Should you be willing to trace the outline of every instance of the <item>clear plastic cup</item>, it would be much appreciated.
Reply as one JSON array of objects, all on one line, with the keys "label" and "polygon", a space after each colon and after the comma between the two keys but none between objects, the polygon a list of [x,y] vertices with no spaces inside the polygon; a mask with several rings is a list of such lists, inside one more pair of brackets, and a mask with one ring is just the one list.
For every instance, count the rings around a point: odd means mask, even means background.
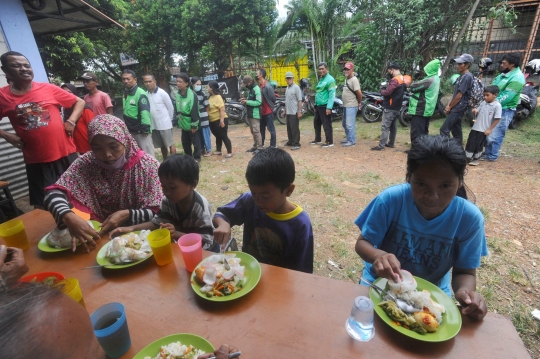
[{"label": "clear plastic cup", "polygon": [[16,247],[25,250],[30,246],[24,226],[22,220],[14,219],[0,224],[0,236],[5,242],[8,247]]},{"label": "clear plastic cup", "polygon": [[113,302],[102,306],[92,313],[90,317],[94,330],[94,331],[99,343],[110,358],[116,358],[120,357],[128,351],[131,345],[131,341],[126,317],[125,308],[121,303]]},{"label": "clear plastic cup", "polygon": [[202,235],[194,233],[190,233],[183,236],[179,238],[178,243],[186,268],[188,272],[192,272],[195,268],[202,260]]},{"label": "clear plastic cup", "polygon": [[148,241],[154,255],[155,260],[159,266],[163,266],[173,261],[172,249],[171,242],[170,231],[167,229],[158,229],[151,232],[148,236]]},{"label": "clear plastic cup", "polygon": [[347,320],[345,326],[348,333],[353,339],[360,341],[368,341],[372,339],[375,333],[374,323],[373,302],[368,297],[360,296],[355,298],[350,316]]}]

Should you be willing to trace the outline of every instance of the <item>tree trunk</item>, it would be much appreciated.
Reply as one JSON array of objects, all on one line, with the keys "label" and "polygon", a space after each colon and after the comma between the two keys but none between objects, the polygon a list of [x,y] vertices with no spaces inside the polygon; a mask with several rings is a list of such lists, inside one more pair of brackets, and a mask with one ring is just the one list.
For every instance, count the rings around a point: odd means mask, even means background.
[{"label": "tree trunk", "polygon": [[316,54],[315,50],[315,46],[313,36],[313,28],[311,24],[310,23],[311,41],[313,57],[313,64],[315,75],[318,82],[317,62]]},{"label": "tree trunk", "polygon": [[480,0],[475,0],[475,1],[463,25],[454,42],[451,47],[450,51],[448,53],[447,57],[441,70],[441,77],[443,77],[449,66],[451,61],[454,57],[458,46],[475,12]]}]

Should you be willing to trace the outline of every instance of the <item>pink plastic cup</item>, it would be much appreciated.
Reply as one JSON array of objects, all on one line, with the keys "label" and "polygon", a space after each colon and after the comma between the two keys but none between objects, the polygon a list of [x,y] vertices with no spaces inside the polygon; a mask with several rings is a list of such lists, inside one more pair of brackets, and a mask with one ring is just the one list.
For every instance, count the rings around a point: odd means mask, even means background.
[{"label": "pink plastic cup", "polygon": [[188,272],[192,272],[195,268],[202,260],[202,239],[201,234],[191,233],[190,234],[186,234],[179,238],[178,243],[186,268]]}]

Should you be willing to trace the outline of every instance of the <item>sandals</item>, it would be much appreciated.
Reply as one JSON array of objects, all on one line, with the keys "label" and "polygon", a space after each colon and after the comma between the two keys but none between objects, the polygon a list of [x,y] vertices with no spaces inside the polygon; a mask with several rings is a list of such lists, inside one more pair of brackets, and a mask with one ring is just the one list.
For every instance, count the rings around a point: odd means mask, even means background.
[{"label": "sandals", "polygon": [[209,157],[214,153],[210,152],[207,152],[202,156],[205,157]]},{"label": "sandals", "polygon": [[220,156],[223,154],[220,152],[213,152],[212,155],[216,155]]},{"label": "sandals", "polygon": [[233,154],[231,153],[228,154],[223,157],[226,158],[232,158],[233,156]]}]

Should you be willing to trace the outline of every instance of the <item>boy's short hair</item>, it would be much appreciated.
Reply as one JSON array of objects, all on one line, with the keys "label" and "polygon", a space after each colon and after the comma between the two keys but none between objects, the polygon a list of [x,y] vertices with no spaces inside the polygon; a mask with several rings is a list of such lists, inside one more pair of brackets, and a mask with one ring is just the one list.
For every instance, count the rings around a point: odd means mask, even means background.
[{"label": "boy's short hair", "polygon": [[282,192],[294,182],[295,176],[295,165],[291,156],[285,150],[269,147],[256,154],[249,162],[246,171],[246,179],[249,185],[261,186],[270,183],[279,188]]},{"label": "boy's short hair", "polygon": [[489,85],[484,88],[484,92],[487,92],[495,95],[498,94],[499,94],[500,90],[498,86],[494,85]]},{"label": "boy's short hair", "polygon": [[166,177],[177,179],[188,185],[197,186],[199,179],[199,166],[193,157],[181,154],[174,154],[167,157],[159,167],[158,174],[159,178]]}]

